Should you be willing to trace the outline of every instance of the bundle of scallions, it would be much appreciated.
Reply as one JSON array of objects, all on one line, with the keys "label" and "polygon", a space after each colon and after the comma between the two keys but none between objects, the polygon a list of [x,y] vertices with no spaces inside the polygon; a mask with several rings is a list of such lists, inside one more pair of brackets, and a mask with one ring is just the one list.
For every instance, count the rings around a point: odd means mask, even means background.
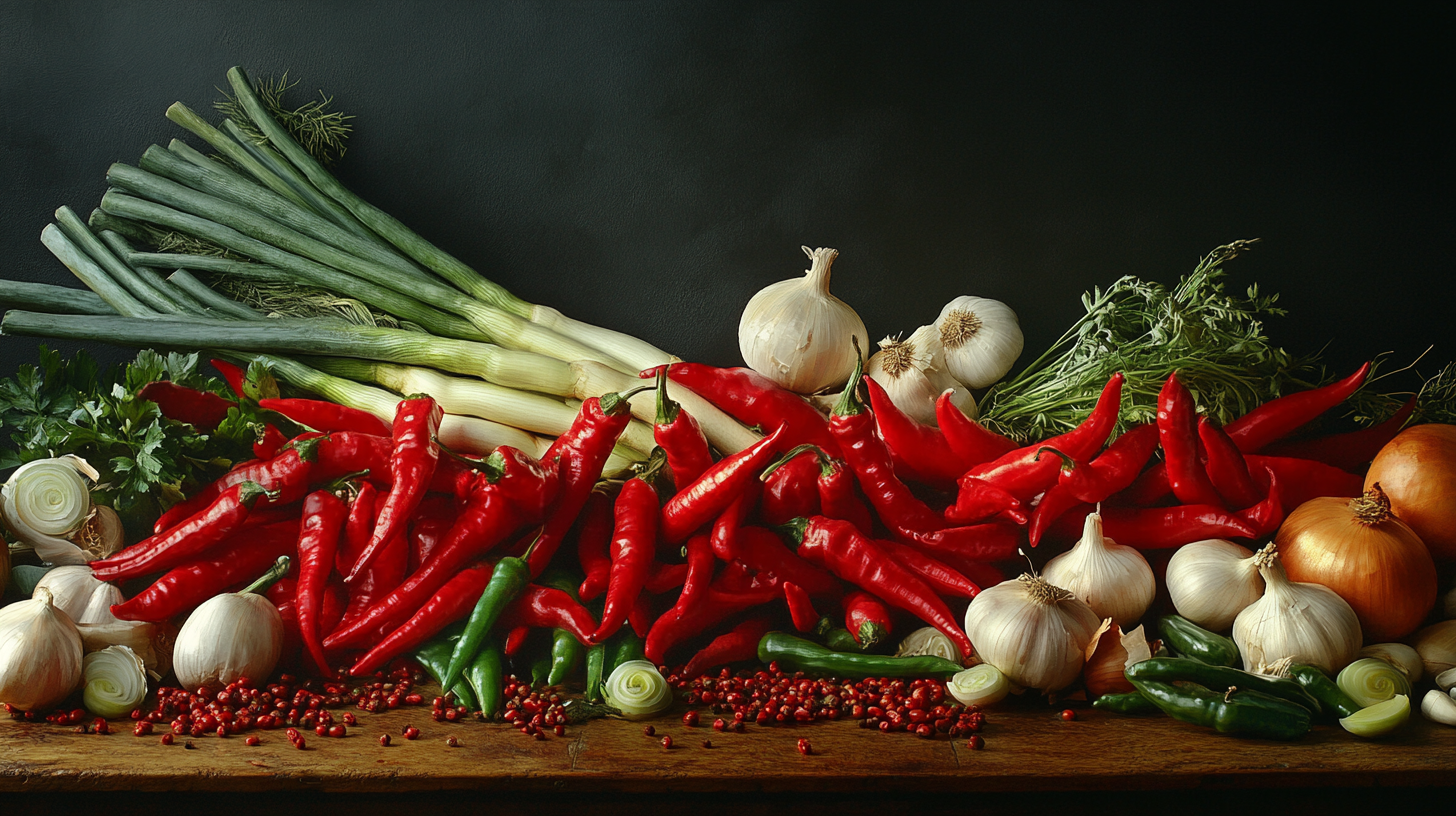
[{"label": "bundle of scallions", "polygon": [[[0,328],[6,334],[98,341],[140,347],[200,349],[236,359],[262,359],[278,378],[306,391],[392,419],[400,395],[425,392],[435,397],[448,415],[440,435],[445,444],[465,450],[489,450],[503,443],[536,453],[570,425],[580,400],[638,386],[638,371],[671,362],[672,356],[637,338],[565,317],[553,308],[525,302],[347,190],[274,116],[278,111],[238,67],[228,71],[234,117],[215,127],[178,102],[166,114],[218,154],[212,158],[179,141],[146,150],[137,166],[115,163],[106,176],[111,187],[87,222],[63,206],[41,240],[91,291],[0,280],[0,302],[32,311],[9,310]],[[291,317],[269,314],[223,293],[241,282],[276,293],[359,304],[368,324],[334,317]],[[674,387],[672,394],[699,421],[713,446],[730,453],[750,445],[758,436],[689,391]],[[616,451],[625,461],[640,460],[652,448],[653,395],[645,392],[632,399],[635,420]],[[180,246],[206,247],[207,252],[149,251]]]}]

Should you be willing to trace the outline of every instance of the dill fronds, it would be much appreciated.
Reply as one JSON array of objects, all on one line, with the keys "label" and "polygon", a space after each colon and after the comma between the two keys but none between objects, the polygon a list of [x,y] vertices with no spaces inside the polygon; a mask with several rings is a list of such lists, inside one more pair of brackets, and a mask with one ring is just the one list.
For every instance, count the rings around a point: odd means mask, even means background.
[{"label": "dill fronds", "polygon": [[[308,102],[296,108],[288,108],[284,101],[285,92],[297,85],[298,81],[289,82],[287,71],[281,77],[260,79],[254,87],[261,103],[307,152],[322,164],[330,166],[344,155],[347,149],[345,143],[353,127],[348,121],[355,117],[330,109],[334,98],[319,92],[320,99]],[[225,97],[213,106],[232,120],[256,145],[268,145],[268,138],[251,120],[242,106],[232,94],[218,89]]]}]

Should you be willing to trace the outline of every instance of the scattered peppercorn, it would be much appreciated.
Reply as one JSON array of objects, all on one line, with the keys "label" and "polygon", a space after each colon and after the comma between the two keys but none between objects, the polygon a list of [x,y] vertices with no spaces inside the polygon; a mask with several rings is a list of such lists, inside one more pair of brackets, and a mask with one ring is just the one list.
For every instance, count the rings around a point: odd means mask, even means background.
[{"label": "scattered peppercorn", "polygon": [[170,732],[165,732],[160,738],[160,743],[163,745],[170,745],[174,744],[174,735]]},{"label": "scattered peppercorn", "polygon": [[648,737],[653,737],[656,733],[655,727],[650,724],[643,727],[643,734]]},{"label": "scattered peppercorn", "polygon": [[445,744],[449,747],[453,748],[460,747],[461,743],[457,736],[452,735],[445,738]]},{"label": "scattered peppercorn", "polygon": [[1064,721],[1070,722],[1077,720],[1077,715],[1075,711],[1071,709],[1065,709],[1060,713],[1060,718]]},{"label": "scattered peppercorn", "polygon": [[800,738],[797,742],[797,750],[801,755],[808,756],[813,754],[813,749],[808,739],[804,738]]},{"label": "scattered peppercorn", "polygon": [[673,741],[671,735],[664,735],[661,739],[661,744],[664,749],[671,749],[673,746]]},{"label": "scattered peppercorn", "polygon": [[259,745],[261,741],[259,737],[255,735],[250,735],[244,740],[246,746],[255,747]]},{"label": "scattered peppercorn", "polygon": [[978,735],[972,735],[967,739],[966,746],[969,750],[978,751],[984,748],[984,739]]},{"label": "scattered peppercorn", "polygon": [[383,747],[389,747],[392,742],[390,734],[384,734],[379,737],[378,743]]},{"label": "scattered peppercorn", "polygon": [[710,739],[703,739],[702,742],[702,747],[706,749],[710,749],[713,747],[712,743]]}]

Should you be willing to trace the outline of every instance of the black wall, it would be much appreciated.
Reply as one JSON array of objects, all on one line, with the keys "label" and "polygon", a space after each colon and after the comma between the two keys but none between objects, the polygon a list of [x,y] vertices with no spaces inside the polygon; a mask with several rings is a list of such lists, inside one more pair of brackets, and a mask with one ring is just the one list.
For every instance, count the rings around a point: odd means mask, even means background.
[{"label": "black wall", "polygon": [[[754,290],[807,268],[800,244],[840,248],[833,289],[861,312],[874,338],[929,322],[948,298],[965,292],[1003,299],[1021,314],[1031,359],[1080,314],[1079,293],[1128,273],[1172,283],[1210,249],[1235,238],[1264,238],[1257,250],[1230,265],[1232,285],[1280,292],[1292,315],[1269,328],[1293,352],[1321,349],[1339,369],[1382,350],[1408,360],[1433,342],[1435,362],[1456,357],[1450,322],[1453,244],[1450,9],[1435,5],[1084,3],[229,2],[194,2],[0,2],[0,276],[76,285],[37,239],[59,204],[87,213],[99,200],[110,161],[134,162],[147,145],[182,135],[162,114],[174,100],[208,113],[230,65],[302,79],[298,99],[324,88],[358,127],[339,174],[357,192],[522,296],[646,338],[687,358],[735,364],[737,316]],[[36,358],[31,339],[1,338],[0,376]]]}]

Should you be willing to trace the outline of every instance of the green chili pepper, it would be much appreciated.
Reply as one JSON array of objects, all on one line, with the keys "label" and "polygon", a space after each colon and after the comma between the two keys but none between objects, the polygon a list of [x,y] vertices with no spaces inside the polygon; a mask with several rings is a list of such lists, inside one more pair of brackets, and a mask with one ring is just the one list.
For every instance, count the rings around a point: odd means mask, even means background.
[{"label": "green chili pepper", "polygon": [[450,657],[449,664],[444,683],[450,687],[457,683],[466,669],[473,661],[484,639],[490,632],[504,608],[520,594],[530,580],[529,566],[525,558],[504,557],[495,564],[490,579],[470,615],[463,632]]},{"label": "green chili pepper", "polygon": [[1180,616],[1170,615],[1160,619],[1159,626],[1163,638],[1178,655],[1212,665],[1234,667],[1240,664],[1240,653],[1237,646],[1232,640],[1205,629]]},{"label": "green chili pepper", "polygon": [[1210,665],[1191,658],[1154,658],[1136,663],[1125,670],[1125,675],[1130,681],[1191,682],[1213,689],[1226,689],[1232,687],[1242,690],[1252,690],[1283,699],[1307,709],[1316,715],[1321,712],[1320,702],[1297,682],[1286,678],[1254,674],[1230,667]]},{"label": "green chili pepper", "polygon": [[529,669],[532,685],[538,687],[547,685],[552,665],[552,655],[548,650],[536,653],[530,663]]},{"label": "green chili pepper", "polygon": [[585,696],[588,703],[597,703],[602,702],[604,698],[601,689],[605,676],[605,667],[607,660],[607,643],[601,643],[590,646],[587,651],[586,662],[586,681]]},{"label": "green chili pepper", "polygon": [[563,684],[581,662],[585,648],[572,633],[563,629],[555,629],[552,636],[551,666],[547,684],[554,686]]},{"label": "green chili pepper", "polygon": [[1108,693],[1097,698],[1092,704],[1094,708],[1121,714],[1150,714],[1161,713],[1161,708],[1137,691],[1126,693]]},{"label": "green chili pepper", "polygon": [[1304,664],[1293,664],[1289,666],[1287,676],[1302,687],[1321,703],[1326,713],[1345,718],[1361,710],[1361,706],[1344,691],[1320,668]]},{"label": "green chili pepper", "polygon": [[645,659],[644,641],[628,628],[624,627],[614,639],[616,643],[610,648],[609,658],[606,664],[604,678],[609,677],[614,670],[623,663],[633,660]]},{"label": "green chili pepper", "polygon": [[949,677],[965,668],[959,664],[942,658],[926,655],[899,657],[838,652],[804,639],[781,632],[769,632],[759,641],[758,656],[762,663],[778,662],[781,669],[789,671],[799,670],[844,678],[853,677]]},{"label": "green chili pepper", "polygon": [[[454,645],[458,641],[462,627],[457,626],[449,629],[421,647],[415,652],[414,657],[425,669],[428,674],[439,683],[446,671]],[[476,710],[476,701],[467,684],[458,682],[449,689],[458,701],[472,710]]]},{"label": "green chili pepper", "polygon": [[1260,692],[1236,689],[1215,691],[1194,683],[1166,683],[1154,681],[1133,680],[1134,686],[1165,713],[1183,722],[1212,728],[1223,733],[1271,739],[1295,739],[1310,731],[1311,713],[1302,706]]},{"label": "green chili pepper", "polygon": [[476,696],[480,710],[486,718],[491,718],[499,711],[503,704],[503,657],[499,643],[491,636],[483,642],[472,664],[466,671],[466,677]]}]

